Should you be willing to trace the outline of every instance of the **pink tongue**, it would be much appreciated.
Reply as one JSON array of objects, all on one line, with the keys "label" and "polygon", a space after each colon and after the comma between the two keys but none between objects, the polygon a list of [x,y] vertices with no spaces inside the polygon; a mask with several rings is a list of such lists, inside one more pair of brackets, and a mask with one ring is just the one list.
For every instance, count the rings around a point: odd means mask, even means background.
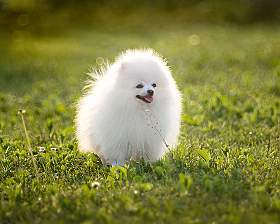
[{"label": "pink tongue", "polygon": [[146,101],[151,102],[153,102],[153,97],[144,97]]}]

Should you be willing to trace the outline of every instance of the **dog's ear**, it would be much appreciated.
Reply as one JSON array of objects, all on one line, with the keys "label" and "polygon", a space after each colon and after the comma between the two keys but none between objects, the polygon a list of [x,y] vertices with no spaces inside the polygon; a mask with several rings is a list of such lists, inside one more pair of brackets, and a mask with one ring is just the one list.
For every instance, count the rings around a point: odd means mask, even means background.
[{"label": "dog's ear", "polygon": [[122,62],[121,67],[121,71],[124,72],[127,68],[128,66],[128,62]]},{"label": "dog's ear", "polygon": [[128,66],[128,62],[121,62],[120,69],[119,70],[119,74],[125,74],[127,70]]}]

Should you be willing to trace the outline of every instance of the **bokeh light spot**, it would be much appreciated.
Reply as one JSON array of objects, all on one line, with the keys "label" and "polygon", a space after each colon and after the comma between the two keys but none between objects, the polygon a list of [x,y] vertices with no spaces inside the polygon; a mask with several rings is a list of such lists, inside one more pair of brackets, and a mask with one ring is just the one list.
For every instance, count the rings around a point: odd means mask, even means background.
[{"label": "bokeh light spot", "polygon": [[102,57],[98,57],[96,60],[96,63],[99,65],[103,65],[104,63],[104,59]]},{"label": "bokeh light spot", "polygon": [[55,59],[51,59],[49,62],[49,66],[53,68],[55,68],[57,65],[57,61]]},{"label": "bokeh light spot", "polygon": [[196,35],[190,35],[188,38],[189,43],[192,45],[198,45],[200,42],[200,37]]},{"label": "bokeh light spot", "polygon": [[41,58],[37,58],[33,60],[33,64],[37,67],[41,66],[43,63],[42,59]]},{"label": "bokeh light spot", "polygon": [[29,15],[25,14],[21,14],[18,18],[18,24],[21,26],[25,26],[29,24],[30,20],[30,19]]}]

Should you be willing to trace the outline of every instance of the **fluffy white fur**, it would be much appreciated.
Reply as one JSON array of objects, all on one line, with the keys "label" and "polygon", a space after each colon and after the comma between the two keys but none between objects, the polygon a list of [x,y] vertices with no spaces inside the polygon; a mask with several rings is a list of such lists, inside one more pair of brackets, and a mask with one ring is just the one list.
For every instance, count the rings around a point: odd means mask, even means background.
[{"label": "fluffy white fur", "polygon": [[109,65],[100,72],[95,71],[92,75],[95,79],[89,91],[79,100],[76,119],[76,133],[80,150],[93,152],[99,156],[103,162],[113,165],[123,165],[130,159],[138,161],[141,156],[147,161],[154,161],[162,156],[167,149],[166,144],[172,147],[176,144],[179,133],[180,125],[181,103],[181,95],[172,76],[169,68],[164,60],[152,50],[127,50],[116,59],[115,63]]}]

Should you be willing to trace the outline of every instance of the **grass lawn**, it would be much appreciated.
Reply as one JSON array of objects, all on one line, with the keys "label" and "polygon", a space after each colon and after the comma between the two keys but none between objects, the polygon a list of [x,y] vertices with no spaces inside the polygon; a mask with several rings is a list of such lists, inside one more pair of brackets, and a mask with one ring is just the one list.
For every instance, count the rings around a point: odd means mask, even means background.
[{"label": "grass lawn", "polygon": [[[100,29],[70,29],[56,35],[36,37],[27,32],[18,30],[9,35],[0,32],[0,223],[228,223],[280,223],[280,217],[280,59],[280,26],[264,25],[239,26],[197,25],[183,25],[173,29],[154,28],[149,30],[141,29],[136,32]],[[133,47],[150,47],[161,53],[168,61],[183,97],[183,108],[181,134],[178,147],[173,149],[160,160],[147,165],[142,161],[138,163],[132,161],[124,168],[117,169],[104,166],[96,155],[78,153],[74,132],[75,102],[80,97],[91,66],[96,67],[105,59],[112,61],[119,52]],[[40,178],[37,180],[20,116],[16,114],[20,108],[26,110],[24,117],[34,156],[38,167]]]}]

